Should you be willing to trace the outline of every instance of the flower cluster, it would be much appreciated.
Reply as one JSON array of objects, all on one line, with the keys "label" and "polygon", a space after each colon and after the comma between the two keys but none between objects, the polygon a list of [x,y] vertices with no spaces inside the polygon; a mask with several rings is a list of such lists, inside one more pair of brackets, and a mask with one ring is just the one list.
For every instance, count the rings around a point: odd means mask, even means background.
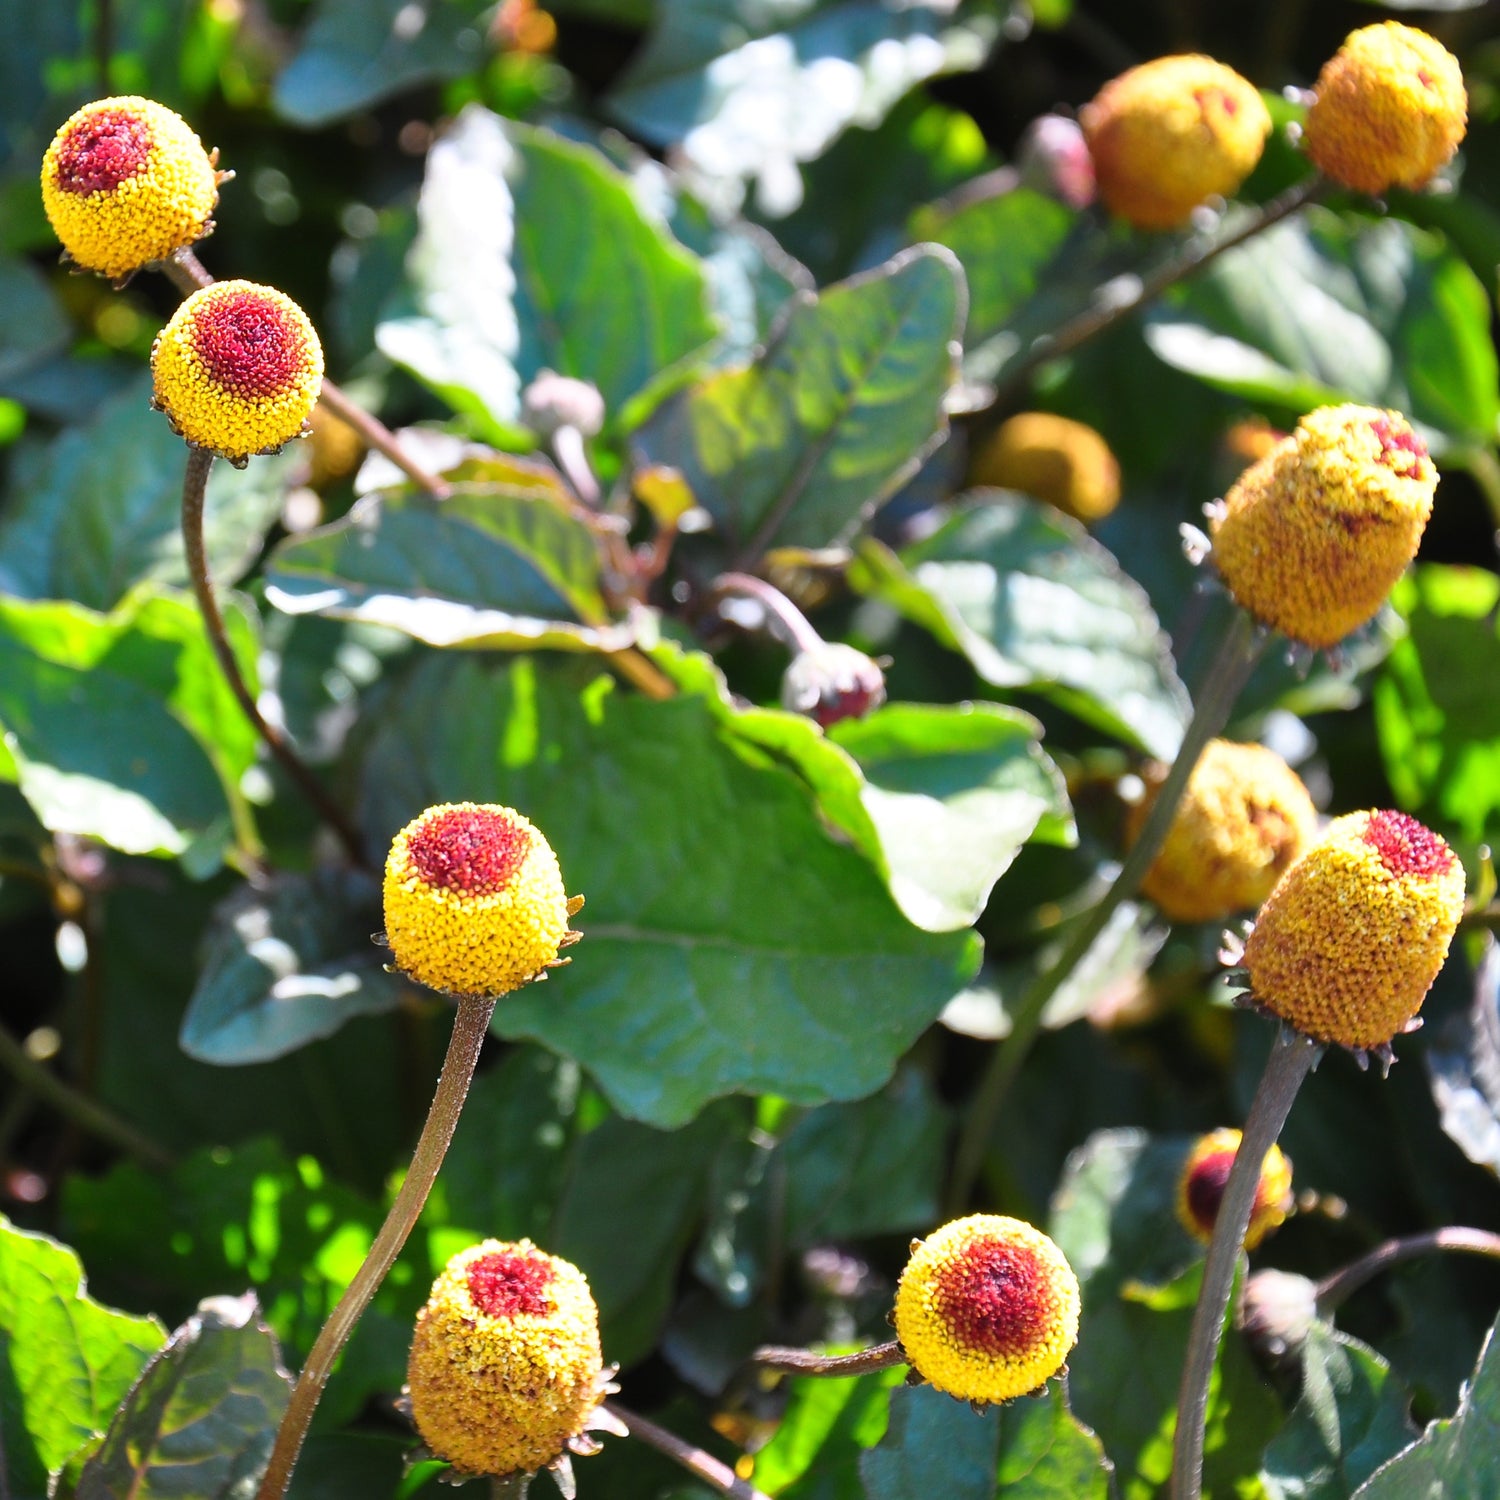
[{"label": "flower cluster", "polygon": [[544,836],[524,816],[505,806],[467,803],[432,806],[396,834],[383,875],[386,936],[396,967],[427,987],[447,994],[499,996],[512,991],[556,962],[559,949],[574,939],[567,921],[581,903],[567,898],[556,856]]},{"label": "flower cluster", "polygon": [[407,1369],[412,1419],[429,1449],[464,1475],[503,1475],[532,1472],[559,1459],[590,1423],[604,1391],[597,1310],[584,1275],[570,1263],[540,1251],[527,1240],[508,1244],[489,1239],[452,1257],[418,1316]]},{"label": "flower cluster", "polygon": [[[1166,838],[1142,884],[1143,891],[1175,922],[1220,920],[1236,912],[1258,907],[1316,834],[1317,812],[1301,779],[1278,754],[1262,746],[1214,740],[1207,745],[1193,771]],[[1131,811],[1126,826],[1127,841],[1133,844],[1154,803],[1158,781]]]},{"label": "flower cluster", "polygon": [[1079,116],[1095,165],[1100,194],[1112,212],[1143,229],[1173,229],[1185,223],[1192,211],[1214,195],[1232,195],[1258,163],[1271,127],[1270,114],[1255,88],[1236,72],[1204,55],[1162,57],[1128,70],[1108,83]]},{"label": "flower cluster", "polygon": [[1047,1236],[1022,1221],[1000,1216],[975,1215],[946,1224],[923,1241],[916,1241],[898,1286],[894,1316],[897,1337],[913,1370],[934,1387],[956,1397],[978,1403],[1002,1402],[1035,1390],[1061,1369],[1077,1337],[1081,1295],[1075,1275],[1057,1246]]},{"label": "flower cluster", "polygon": [[1102,436],[1088,425],[1049,413],[1021,413],[1008,419],[975,454],[969,474],[970,483],[1017,490],[1042,500],[1085,523],[1101,520],[1113,511],[1120,497],[1120,472],[1118,463]]},{"label": "flower cluster", "polygon": [[[1243,1137],[1240,1130],[1224,1127],[1200,1137],[1189,1152],[1177,1181],[1176,1214],[1186,1230],[1204,1245],[1211,1240],[1228,1179]],[[1255,1249],[1265,1237],[1284,1222],[1292,1206],[1292,1165],[1274,1143],[1264,1158],[1243,1243],[1246,1250]]]},{"label": "flower cluster", "polygon": [[144,97],[122,96],[95,101],[79,109],[59,129],[44,157],[40,184],[46,214],[68,257],[79,266],[119,280],[210,233],[219,179],[213,160],[191,128],[173,111]]},{"label": "flower cluster", "polygon": [[1313,648],[1331,647],[1374,616],[1416,551],[1432,509],[1438,475],[1424,443],[1400,413],[1355,405],[1321,408],[1302,418],[1295,430],[1241,476],[1211,519],[1214,565],[1237,602],[1262,622]]}]

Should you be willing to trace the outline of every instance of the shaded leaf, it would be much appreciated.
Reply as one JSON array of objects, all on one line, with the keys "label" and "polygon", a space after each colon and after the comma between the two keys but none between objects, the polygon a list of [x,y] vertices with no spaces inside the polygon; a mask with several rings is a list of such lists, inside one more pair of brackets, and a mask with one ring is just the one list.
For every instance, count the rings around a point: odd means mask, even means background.
[{"label": "shaded leaf", "polygon": [[32,368],[66,349],[71,335],[68,320],[42,273],[27,261],[8,257],[0,258],[0,391],[10,394]]},{"label": "shaded leaf", "polygon": [[855,1378],[792,1378],[790,1401],[771,1441],[756,1455],[754,1482],[765,1493],[794,1500],[866,1500],[858,1465],[862,1454],[882,1438],[888,1423],[889,1392],[904,1379],[904,1369],[899,1367]]},{"label": "shaded leaf", "polygon": [[1444,1130],[1471,1161],[1500,1176],[1500,947],[1490,934],[1474,979],[1472,1002],[1467,1012],[1451,1016],[1422,1054]]}]

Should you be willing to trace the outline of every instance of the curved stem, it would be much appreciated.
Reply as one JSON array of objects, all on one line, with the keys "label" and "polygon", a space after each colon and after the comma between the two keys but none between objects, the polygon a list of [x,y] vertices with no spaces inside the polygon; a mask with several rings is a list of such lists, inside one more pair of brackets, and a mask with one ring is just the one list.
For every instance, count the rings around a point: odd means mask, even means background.
[{"label": "curved stem", "polygon": [[840,1377],[860,1376],[908,1363],[898,1341],[892,1340],[851,1354],[835,1356],[822,1355],[800,1348],[776,1346],[762,1346],[750,1357],[753,1363],[772,1369],[813,1376]]},{"label": "curved stem", "polygon": [[774,633],[795,650],[801,652],[816,651],[825,644],[804,614],[782,592],[766,581],[748,573],[730,571],[719,575],[714,584],[714,594],[738,594],[753,599],[761,606]]},{"label": "curved stem", "polygon": [[649,658],[633,648],[628,648],[608,653],[606,659],[613,668],[646,696],[659,701],[664,701],[675,696],[676,688],[672,682]]},{"label": "curved stem", "polygon": [[1265,644],[1252,617],[1237,608],[1208,672],[1177,755],[1141,829],[1110,888],[1086,918],[1077,925],[1058,956],[1031,983],[1015,1006],[1010,1033],[992,1052],[960,1134],[946,1204],[948,1217],[959,1215],[968,1202],[1006,1096],[1041,1031],[1046,1006],[1094,944],[1119,906],[1136,892],[1164,842],[1190,776],[1206,743],[1221,731]]},{"label": "curved stem", "polygon": [[678,1464],[706,1484],[734,1500],[769,1500],[764,1494],[746,1481],[741,1479],[726,1465],[705,1450],[685,1441],[669,1431],[613,1402],[607,1402],[604,1409],[622,1422],[632,1436],[646,1443]]},{"label": "curved stem", "polygon": [[190,446],[184,481],[182,509],[182,531],[188,568],[207,635],[231,692],[268,747],[339,838],[353,863],[368,868],[360,836],[342,809],[333,801],[323,784],[292,747],[289,741],[266,721],[240,671],[239,665],[227,638],[223,618],[215,598],[204,549],[203,518],[206,485],[214,455],[206,449]]},{"label": "curved stem", "polygon": [[1469,1227],[1449,1226],[1434,1231],[1385,1241],[1352,1263],[1326,1277],[1317,1284],[1315,1295],[1318,1312],[1329,1315],[1351,1294],[1382,1271],[1401,1262],[1441,1250],[1466,1252],[1500,1260],[1500,1234]]},{"label": "curved stem", "polygon": [[1179,1390],[1172,1474],[1171,1500],[1200,1500],[1205,1426],[1210,1383],[1232,1286],[1266,1153],[1277,1140],[1300,1086],[1322,1052],[1320,1045],[1298,1032],[1280,1028],[1244,1126],[1241,1142],[1224,1191],[1204,1265],[1200,1291],[1193,1317]]},{"label": "curved stem", "polygon": [[403,1183],[363,1262],[318,1335],[297,1380],[279,1429],[256,1500],[282,1500],[315,1410],[338,1355],[406,1241],[423,1208],[453,1136],[481,1050],[495,1002],[494,998],[469,996],[460,999],[454,1029],[429,1111]]},{"label": "curved stem", "polygon": [[552,452],[559,467],[580,500],[591,509],[598,506],[601,496],[599,483],[589,463],[585,441],[580,428],[564,423],[554,433],[551,440]]}]

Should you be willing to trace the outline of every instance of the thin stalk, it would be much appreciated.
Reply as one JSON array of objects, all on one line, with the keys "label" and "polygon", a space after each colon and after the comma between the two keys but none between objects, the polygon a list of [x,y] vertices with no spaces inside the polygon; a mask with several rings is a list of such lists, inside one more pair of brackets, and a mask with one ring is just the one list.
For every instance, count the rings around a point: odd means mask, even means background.
[{"label": "thin stalk", "polygon": [[557,428],[551,439],[551,449],[559,467],[580,500],[591,509],[597,507],[601,498],[600,485],[589,463],[584,435],[578,427],[565,423]]},{"label": "thin stalk", "polygon": [[1131,296],[1088,306],[1052,333],[1035,340],[1028,352],[1007,371],[994,396],[994,405],[1010,404],[1040,366],[1073,352],[1151,302],[1219,257],[1295,213],[1318,197],[1326,188],[1325,179],[1316,174],[1299,182],[1263,206],[1236,229],[1210,242],[1194,237],[1182,251],[1144,278]]},{"label": "thin stalk", "polygon": [[314,1413],[340,1351],[404,1245],[422,1210],[454,1134],[496,1002],[492,997],[467,996],[459,1000],[454,1028],[431,1106],[403,1183],[359,1270],[320,1331],[297,1380],[279,1429],[256,1500],[282,1500]]},{"label": "thin stalk", "polygon": [[1137,837],[1110,888],[1086,918],[1077,925],[1057,958],[1032,981],[1015,1006],[1010,1034],[994,1048],[961,1131],[946,1202],[948,1216],[957,1216],[968,1202],[1003,1103],[1042,1028],[1045,1007],[1094,944],[1119,906],[1135,894],[1164,842],[1190,776],[1206,743],[1221,731],[1264,646],[1252,617],[1237,608],[1208,670],[1176,758]]},{"label": "thin stalk", "polygon": [[1171,1486],[1172,1500],[1200,1500],[1205,1425],[1210,1383],[1238,1261],[1260,1179],[1264,1157],[1279,1136],[1301,1084],[1321,1054],[1321,1045],[1300,1033],[1280,1027],[1248,1115],[1232,1170],[1227,1180],[1206,1257],[1179,1389]]},{"label": "thin stalk", "polygon": [[182,527],[185,552],[194,591],[211,645],[233,695],[274,756],[288,772],[326,823],[334,830],[354,864],[368,868],[360,834],[317,777],[283,735],[266,721],[242,675],[227,636],[208,570],[203,533],[204,498],[214,454],[200,447],[190,447],[183,488]]},{"label": "thin stalk", "polygon": [[676,695],[676,686],[649,658],[632,647],[606,654],[606,660],[623,677],[648,697],[662,702]]},{"label": "thin stalk", "polygon": [[625,1425],[631,1436],[641,1440],[678,1464],[701,1481],[732,1500],[769,1500],[764,1494],[707,1451],[681,1439],[669,1431],[613,1402],[607,1402],[604,1409]]},{"label": "thin stalk", "polygon": [[1352,1293],[1381,1272],[1401,1262],[1419,1257],[1435,1251],[1461,1251],[1500,1260],[1500,1234],[1469,1227],[1450,1226],[1433,1231],[1385,1241],[1352,1263],[1326,1277],[1317,1284],[1315,1295],[1319,1314],[1330,1314]]},{"label": "thin stalk", "polygon": [[716,595],[737,594],[754,599],[763,609],[773,633],[797,652],[818,651],[825,643],[802,612],[782,592],[766,581],[747,573],[731,571],[722,574],[715,580],[714,591]]},{"label": "thin stalk", "polygon": [[829,1377],[850,1377],[873,1373],[907,1363],[906,1357],[898,1341],[892,1340],[851,1354],[834,1356],[816,1354],[812,1351],[794,1347],[764,1346],[757,1348],[751,1358],[753,1363],[767,1368],[805,1375]]}]

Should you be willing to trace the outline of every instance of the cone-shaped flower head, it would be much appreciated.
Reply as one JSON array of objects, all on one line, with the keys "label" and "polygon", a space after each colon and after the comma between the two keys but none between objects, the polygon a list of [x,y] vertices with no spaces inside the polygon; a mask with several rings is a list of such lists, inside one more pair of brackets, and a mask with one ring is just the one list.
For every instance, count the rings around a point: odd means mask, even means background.
[{"label": "cone-shaped flower head", "polygon": [[1073,1271],[1054,1242],[1029,1224],[1005,1216],[975,1215],[948,1223],[923,1241],[916,1241],[898,1286],[894,1317],[897,1336],[912,1368],[934,1387],[958,1398],[980,1403],[1003,1402],[1036,1389],[1061,1369],[1078,1335],[1080,1291]]},{"label": "cone-shaped flower head", "polygon": [[524,816],[505,806],[464,803],[431,807],[396,834],[383,875],[386,935],[396,966],[419,983],[448,994],[500,996],[517,988],[555,962],[560,948],[573,939],[567,926],[570,910],[556,856],[543,835]]},{"label": "cone-shaped flower head", "polygon": [[1466,130],[1467,97],[1458,60],[1437,41],[1422,31],[1392,20],[1355,30],[1319,73],[1302,140],[1310,157],[1329,178],[1358,191],[1378,195],[1393,186],[1419,188],[1452,158]]},{"label": "cone-shaped flower head", "polygon": [[1257,90],[1236,72],[1204,55],[1163,57],[1130,69],[1109,82],[1079,116],[1094,160],[1100,193],[1110,210],[1141,229],[1177,228],[1209,197],[1232,195],[1258,163],[1272,123]]},{"label": "cone-shaped flower head", "polygon": [[1373,617],[1416,552],[1431,512],[1438,475],[1423,441],[1399,413],[1354,405],[1321,408],[1302,418],[1295,431],[1239,477],[1211,524],[1214,564],[1235,600],[1259,620],[1314,648],[1330,647]]},{"label": "cone-shaped flower head", "polygon": [[151,356],[155,403],[167,416],[175,430],[189,442],[241,464],[249,455],[274,450],[301,433],[319,396],[323,374],[323,351],[311,322],[297,304],[275,289],[243,281],[224,281],[196,291],[183,301],[156,339]]},{"label": "cone-shaped flower head", "polygon": [[[1144,880],[1142,890],[1175,922],[1220,920],[1236,912],[1259,907],[1285,871],[1316,836],[1317,812],[1301,779],[1278,754],[1262,746],[1214,740],[1208,744],[1192,774],[1163,845]],[[1133,844],[1155,800],[1156,786],[1151,787],[1146,798],[1132,809],[1126,827],[1127,841]]]},{"label": "cone-shaped flower head", "polygon": [[1444,961],[1463,910],[1465,881],[1462,865],[1444,840],[1408,814],[1384,810],[1356,812],[1333,820],[1322,837],[1284,876],[1261,910],[1245,946],[1243,961],[1254,1004],[1315,1040],[1388,1055],[1390,1039],[1408,1027]]},{"label": "cone-shaped flower head", "polygon": [[502,1475],[533,1471],[554,1461],[583,1432],[601,1398],[603,1381],[596,1306],[584,1275],[570,1263],[540,1251],[526,1240],[510,1244],[488,1239],[457,1254],[444,1268],[418,1317],[407,1369],[412,1418],[426,1446],[465,1475]]},{"label": "cone-shaped flower head", "polygon": [[1048,413],[1021,413],[1007,420],[977,452],[971,464],[970,482],[1021,491],[1044,501],[1087,524],[1101,519],[1114,510],[1120,495],[1120,472],[1118,463],[1102,436],[1090,426]]},{"label": "cone-shaped flower head", "polygon": [[79,109],[59,129],[44,157],[41,184],[45,212],[68,257],[81,267],[118,279],[197,241],[211,230],[219,176],[200,139],[179,115],[154,101],[132,95],[97,100]]},{"label": "cone-shaped flower head", "polygon": [[[1223,1127],[1199,1138],[1188,1154],[1177,1184],[1176,1205],[1178,1219],[1193,1237],[1205,1244],[1210,1242],[1226,1186],[1242,1138],[1240,1130]],[[1292,1165],[1274,1143],[1264,1158],[1244,1242],[1244,1249],[1251,1250],[1283,1223],[1292,1205]]]}]

